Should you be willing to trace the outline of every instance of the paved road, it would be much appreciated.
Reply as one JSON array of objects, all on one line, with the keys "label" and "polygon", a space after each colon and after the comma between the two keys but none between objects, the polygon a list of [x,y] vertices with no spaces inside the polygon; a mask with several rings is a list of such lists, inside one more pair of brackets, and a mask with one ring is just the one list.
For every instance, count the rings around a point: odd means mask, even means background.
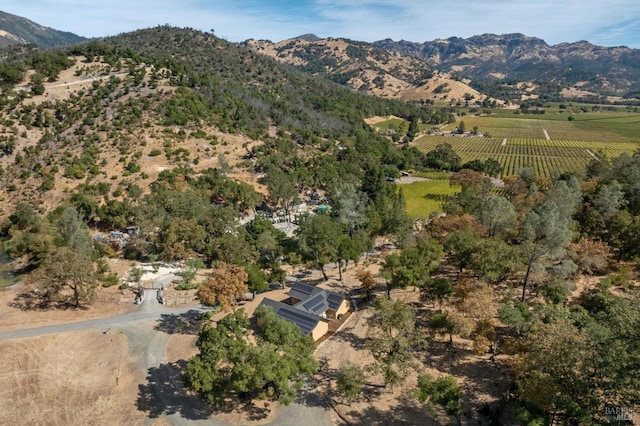
[{"label": "paved road", "polygon": [[[155,297],[147,297],[144,302],[136,312],[108,318],[103,318],[56,325],[16,330],[0,333],[0,340],[16,339],[78,331],[95,328],[96,329],[103,329],[121,327],[134,322],[149,320],[156,320],[160,318],[161,314],[176,315],[183,314],[194,309],[198,311],[206,312],[206,309],[201,306],[197,306],[174,308],[165,308],[155,300]],[[161,310],[147,308],[153,304],[157,305]]]},{"label": "paved road", "polygon": [[[147,290],[145,299],[135,312],[118,316],[64,324],[31,328],[0,333],[0,341],[4,340],[25,338],[79,331],[90,329],[120,331],[126,335],[130,354],[147,372],[147,383],[144,387],[150,400],[150,421],[162,417],[172,425],[181,426],[193,425],[230,426],[211,417],[211,413],[202,401],[186,394],[180,379],[180,371],[166,362],[166,347],[170,337],[168,330],[161,326],[161,319],[185,315],[191,317],[210,310],[202,305],[176,308],[168,308],[157,302],[154,290]],[[302,389],[296,401],[288,406],[279,408],[276,419],[270,424],[288,426],[331,426],[329,410],[317,394],[313,385],[309,385]],[[154,288],[161,287],[154,282]]]}]

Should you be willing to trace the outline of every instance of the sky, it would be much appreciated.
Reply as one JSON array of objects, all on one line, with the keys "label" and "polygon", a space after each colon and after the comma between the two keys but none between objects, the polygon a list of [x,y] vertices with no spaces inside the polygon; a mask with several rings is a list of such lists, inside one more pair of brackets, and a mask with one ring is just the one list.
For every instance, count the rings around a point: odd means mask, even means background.
[{"label": "sky", "polygon": [[166,24],[214,32],[217,36],[236,43],[251,38],[278,41],[309,33],[322,37],[338,37],[370,42],[387,38],[420,42],[457,36],[465,38],[486,33],[498,34],[517,33],[540,38],[552,45],[583,40],[602,46],[626,46],[640,49],[640,0],[406,0],[402,1],[378,0],[101,0],[2,0],[0,10],[27,18],[42,25],[88,37],[101,37]]}]

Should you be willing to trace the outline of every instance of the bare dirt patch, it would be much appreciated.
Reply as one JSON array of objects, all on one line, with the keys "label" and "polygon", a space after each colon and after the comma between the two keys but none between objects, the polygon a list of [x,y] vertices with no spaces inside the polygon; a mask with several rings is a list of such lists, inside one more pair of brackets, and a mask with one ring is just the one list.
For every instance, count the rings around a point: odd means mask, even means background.
[{"label": "bare dirt patch", "polygon": [[369,125],[374,126],[379,123],[385,121],[392,119],[404,120],[402,118],[392,115],[388,115],[390,116],[376,116],[368,118],[365,118],[365,123]]},{"label": "bare dirt patch", "polygon": [[80,308],[55,309],[39,310],[26,309],[29,298],[33,296],[33,286],[24,283],[20,283],[11,287],[0,290],[0,332],[49,325],[59,324],[90,319],[103,318],[133,312],[136,308],[133,294],[129,292],[124,293],[115,286],[107,289],[99,289],[98,298],[93,304]]},{"label": "bare dirt patch", "polygon": [[105,334],[95,330],[2,342],[0,348],[0,394],[0,424],[95,425],[142,424],[143,416],[135,407],[137,384],[145,380],[142,372],[137,369],[128,352],[126,336],[118,333]]}]

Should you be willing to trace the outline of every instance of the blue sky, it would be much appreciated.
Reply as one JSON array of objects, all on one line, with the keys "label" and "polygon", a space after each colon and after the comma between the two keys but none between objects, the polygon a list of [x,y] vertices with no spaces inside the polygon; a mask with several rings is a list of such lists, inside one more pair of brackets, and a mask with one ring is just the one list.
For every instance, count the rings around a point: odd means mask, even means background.
[{"label": "blue sky", "polygon": [[502,34],[516,32],[541,38],[551,44],[584,40],[603,46],[626,46],[640,49],[640,0],[634,0],[414,0],[395,1],[387,0],[278,0],[270,1],[248,0],[2,0],[0,10],[25,17],[43,25],[89,37],[113,35],[123,32],[165,24],[210,31],[230,41],[241,41],[251,38],[278,41],[307,33],[313,33],[321,37],[341,37],[370,42],[386,38],[419,42],[454,36],[465,37],[486,33]]}]

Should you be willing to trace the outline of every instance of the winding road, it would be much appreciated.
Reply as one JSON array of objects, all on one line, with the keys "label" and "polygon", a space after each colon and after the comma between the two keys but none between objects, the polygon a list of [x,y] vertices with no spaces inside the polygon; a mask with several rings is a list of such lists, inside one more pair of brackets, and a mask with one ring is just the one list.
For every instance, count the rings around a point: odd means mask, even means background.
[{"label": "winding road", "polygon": [[[172,333],[170,329],[179,321],[197,318],[209,309],[201,305],[176,308],[168,308],[157,301],[155,291],[149,289],[144,300],[135,312],[114,317],[88,320],[64,324],[23,329],[0,333],[0,341],[25,338],[80,331],[90,329],[119,331],[127,336],[128,348],[130,353],[147,372],[147,383],[141,386],[146,399],[146,409],[150,412],[147,424],[161,418],[170,424],[179,426],[196,424],[220,426],[229,425],[214,418],[210,409],[199,399],[186,394],[180,380],[181,370],[176,364],[168,364],[165,356],[168,343]],[[271,425],[287,425],[328,426],[332,424],[327,406],[317,394],[312,386],[308,386],[300,391],[297,400],[288,406],[280,406]],[[160,287],[162,281],[158,280],[153,287]]]}]

